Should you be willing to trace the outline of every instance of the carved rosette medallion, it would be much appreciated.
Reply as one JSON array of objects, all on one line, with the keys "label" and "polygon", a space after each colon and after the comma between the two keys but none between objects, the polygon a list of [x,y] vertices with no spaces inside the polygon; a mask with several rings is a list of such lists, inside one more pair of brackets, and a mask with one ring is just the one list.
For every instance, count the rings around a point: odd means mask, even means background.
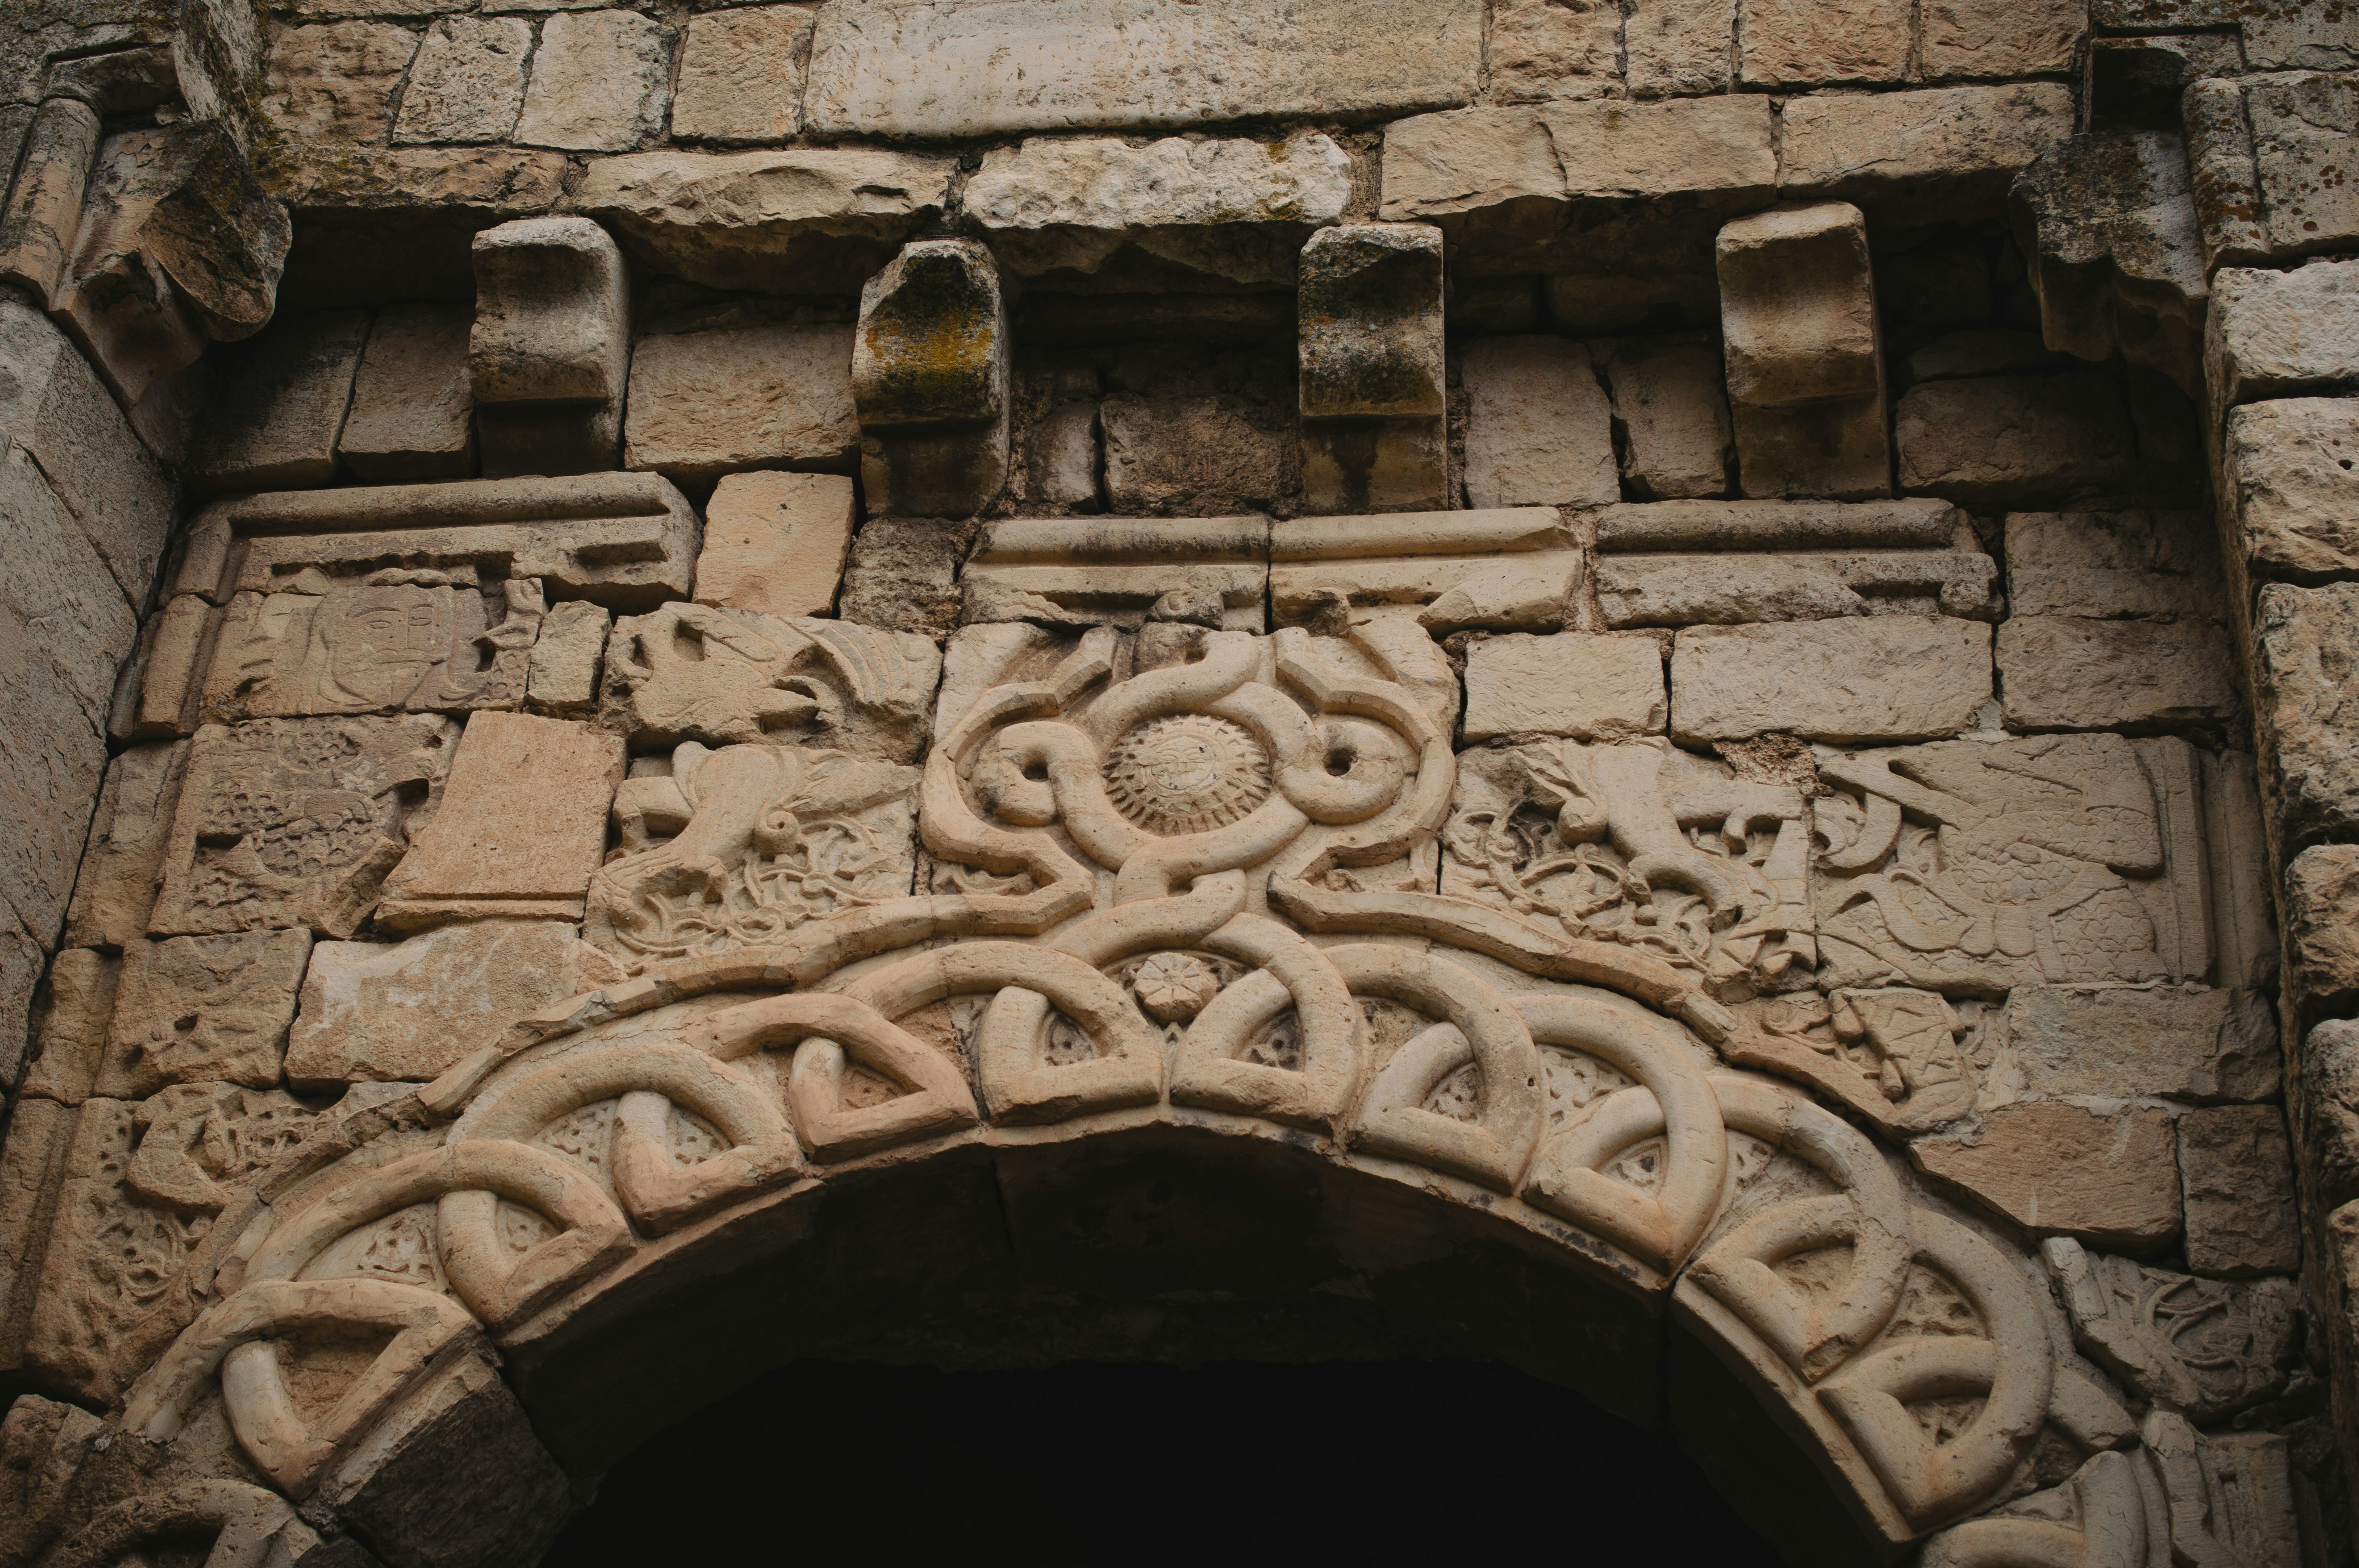
[{"label": "carved rosette medallion", "polygon": [[1181,714],[1141,723],[1116,741],[1104,769],[1110,798],[1125,818],[1152,832],[1167,835],[1208,831],[1242,819],[1268,796],[1271,786],[1268,753],[1246,729],[1229,720],[1206,715]]}]

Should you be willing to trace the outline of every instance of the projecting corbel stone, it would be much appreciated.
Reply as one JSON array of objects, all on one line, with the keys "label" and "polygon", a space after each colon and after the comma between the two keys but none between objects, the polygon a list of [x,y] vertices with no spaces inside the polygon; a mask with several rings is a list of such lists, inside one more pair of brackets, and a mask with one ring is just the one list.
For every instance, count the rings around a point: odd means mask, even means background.
[{"label": "projecting corbel stone", "polygon": [[470,345],[470,375],[484,473],[488,478],[583,473],[615,468],[629,353],[627,287],[620,252],[603,228],[582,217],[548,217],[513,221],[478,233],[472,245],[478,298]]},{"label": "projecting corbel stone", "polygon": [[1731,222],[1721,230],[1716,246],[1729,393],[1745,496],[1871,499],[1890,494],[1891,444],[1884,396],[1884,366],[1864,216],[1848,202],[1777,209]]},{"label": "projecting corbel stone", "polygon": [[996,263],[986,246],[970,240],[915,241],[864,287],[853,353],[853,387],[862,431],[862,472],[870,512],[918,516],[968,516],[983,509],[1005,488],[1009,451],[1008,332]]},{"label": "projecting corbel stone", "polygon": [[1442,235],[1439,228],[1419,224],[1358,224],[1322,229],[1302,250],[1298,297],[1304,489],[1308,511],[1320,514],[1435,509],[1448,505]]}]

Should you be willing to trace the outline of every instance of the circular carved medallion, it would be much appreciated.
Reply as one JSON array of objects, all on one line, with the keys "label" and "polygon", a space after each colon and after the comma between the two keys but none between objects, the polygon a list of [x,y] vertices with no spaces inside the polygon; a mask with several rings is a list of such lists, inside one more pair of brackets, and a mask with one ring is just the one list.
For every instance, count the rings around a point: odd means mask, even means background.
[{"label": "circular carved medallion", "polygon": [[1208,831],[1244,818],[1267,796],[1271,788],[1268,758],[1260,742],[1243,727],[1213,716],[1182,714],[1149,720],[1130,730],[1114,743],[1104,769],[1111,800],[1126,819],[1154,833],[1170,835]]}]

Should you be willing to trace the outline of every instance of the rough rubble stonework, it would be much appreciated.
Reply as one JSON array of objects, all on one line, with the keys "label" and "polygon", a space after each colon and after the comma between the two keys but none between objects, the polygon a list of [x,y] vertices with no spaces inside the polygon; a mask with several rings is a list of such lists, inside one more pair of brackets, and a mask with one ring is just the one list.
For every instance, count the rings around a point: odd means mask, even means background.
[{"label": "rough rubble stonework", "polygon": [[15,825],[0,872],[0,1568],[529,1564],[615,1459],[782,1357],[982,1364],[1487,1354],[1678,1437],[1792,1563],[2353,1568],[2359,1498],[2359,29],[2323,0],[836,0],[732,6],[212,0],[33,15],[0,44],[0,806]]}]

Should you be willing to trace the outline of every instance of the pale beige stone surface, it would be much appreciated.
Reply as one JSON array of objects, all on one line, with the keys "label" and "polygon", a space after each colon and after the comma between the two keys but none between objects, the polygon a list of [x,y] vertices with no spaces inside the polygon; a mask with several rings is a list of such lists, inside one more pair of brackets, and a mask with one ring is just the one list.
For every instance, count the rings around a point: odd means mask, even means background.
[{"label": "pale beige stone surface", "polygon": [[1672,657],[1672,736],[1686,744],[1780,731],[1832,741],[1925,739],[1963,732],[1992,695],[1991,632],[1986,624],[1944,617],[1894,616],[1806,622],[1741,627],[1693,627],[1678,633]]},{"label": "pale beige stone surface", "polygon": [[108,1031],[107,1052],[92,1092],[103,1097],[140,1098],[170,1083],[230,1082],[261,1089],[276,1086],[311,940],[309,932],[297,930],[178,937],[127,947]]},{"label": "pale beige stone surface", "polygon": [[2294,71],[2250,79],[2245,97],[2252,138],[2253,166],[2264,205],[2263,235],[2268,251],[2280,257],[2349,246],[2359,235],[2359,192],[2352,178],[2359,157],[2359,97],[2351,74]]},{"label": "pale beige stone surface", "polygon": [[527,678],[528,697],[537,709],[560,713],[586,709],[595,705],[602,658],[612,614],[602,606],[574,600],[552,607],[533,646]]},{"label": "pale beige stone surface", "polygon": [[624,772],[624,739],[576,722],[520,714],[482,713],[472,716],[458,746],[436,815],[386,879],[379,919],[398,928],[513,910],[518,915],[562,914],[579,903],[604,849],[604,816]]},{"label": "pale beige stone surface", "polygon": [[440,208],[505,218],[547,211],[561,199],[567,163],[563,154],[551,151],[506,147],[406,147],[358,148],[331,163],[304,163],[290,170],[281,189],[282,199],[294,204],[328,204],[356,211],[414,211]]},{"label": "pale beige stone surface", "polygon": [[1847,202],[1827,202],[1739,219],[1721,228],[1715,244],[1730,401],[1738,406],[1775,406],[1881,395],[1882,354],[1864,214]]},{"label": "pale beige stone surface", "polygon": [[2359,999],[2359,847],[2337,844],[2310,847],[2293,858],[2284,870],[2283,911],[2288,985],[2304,1020],[2314,1020],[2325,1014],[2348,1011]]},{"label": "pale beige stone surface", "polygon": [[1656,103],[1593,102],[1436,114],[1397,122],[1385,131],[1382,217],[1410,221],[1473,211],[1519,198],[1648,198],[1702,191],[1732,203],[1757,201],[1771,193],[1777,177],[1770,107],[1764,96],[1735,95]]},{"label": "pale beige stone surface", "polygon": [[1629,88],[1637,96],[1677,96],[1725,92],[1733,81],[1736,0],[1630,0],[1624,33]]},{"label": "pale beige stone surface", "polygon": [[122,966],[121,960],[89,949],[70,947],[59,952],[49,968],[46,996],[35,1010],[33,1039],[35,1053],[21,1085],[21,1095],[74,1106],[89,1096],[101,1067]]},{"label": "pale beige stone surface", "polygon": [[671,110],[671,133],[678,139],[729,144],[792,138],[800,130],[802,95],[813,13],[801,5],[740,6],[691,17],[686,30]]},{"label": "pale beige stone surface", "polygon": [[1303,248],[1299,286],[1301,412],[1306,418],[1432,416],[1444,412],[1442,233],[1427,225],[1361,224],[1322,229]]},{"label": "pale beige stone surface", "polygon": [[2006,1019],[2006,1041],[2025,1076],[2026,1088],[2037,1095],[2111,1095],[2127,1090],[2198,1100],[2256,1101],[2275,1098],[2281,1084],[2276,1013],[2266,997],[2246,991],[2163,987],[2081,987],[2024,986],[2010,993]]},{"label": "pale beige stone surface", "polygon": [[2073,67],[2076,49],[2086,28],[2086,8],[2081,0],[1928,0],[1921,9],[1922,53],[1925,74],[1935,79],[1995,79],[2064,73]]},{"label": "pale beige stone surface", "polygon": [[338,457],[355,478],[374,483],[472,478],[476,465],[468,353],[473,313],[464,306],[393,305],[377,311],[353,384],[352,402],[337,443]]},{"label": "pale beige stone surface", "polygon": [[1742,82],[1750,87],[1802,87],[1838,83],[1887,83],[1899,81],[1907,72],[1913,41],[1915,7],[1905,0],[1857,0],[1836,6],[1815,0],[1740,0],[1738,27]]},{"label": "pale beige stone surface", "polygon": [[2219,579],[2216,532],[2212,519],[2201,513],[2135,511],[2116,513],[2013,513],[2005,521],[2010,611],[2020,616],[2059,615],[2103,618],[2157,615],[2200,616],[2224,620],[2227,607]]},{"label": "pale beige stone surface", "polygon": [[1493,6],[1486,54],[1493,92],[1504,101],[1519,102],[1610,95],[1618,76],[1622,18],[1619,7],[1606,0],[1501,0]]},{"label": "pale beige stone surface", "polygon": [[1788,196],[1871,197],[1906,189],[1914,197],[1946,185],[1998,191],[2044,147],[2074,129],[2071,92],[2061,83],[1994,87],[1960,87],[1873,94],[1815,94],[1788,101],[1781,117],[1780,189]]},{"label": "pale beige stone surface", "polygon": [[1469,744],[1503,736],[1530,733],[1595,739],[1661,733],[1667,715],[1661,649],[1655,638],[1566,633],[1550,635],[1505,634],[1475,641],[1468,650],[1463,740]]},{"label": "pale beige stone surface", "polygon": [[1585,347],[1560,338],[1535,336],[1476,339],[1461,355],[1461,373],[1467,394],[1464,480],[1469,505],[1477,508],[1530,505],[1598,505],[1620,500],[1609,406]]},{"label": "pale beige stone surface", "polygon": [[530,78],[515,135],[519,143],[577,151],[628,151],[656,135],[663,125],[669,72],[669,43],[662,25],[635,13],[616,11],[558,16],[545,23],[532,59]]},{"label": "pale beige stone surface", "polygon": [[439,19],[428,29],[409,73],[393,130],[394,144],[441,143],[473,144],[502,142],[512,133],[521,109],[533,39],[529,23],[516,17],[460,16]]},{"label": "pale beige stone surface", "polygon": [[1613,418],[1624,436],[1620,461],[1623,479],[1639,499],[1651,501],[1723,496],[1728,489],[1727,467],[1733,439],[1720,356],[1707,342],[1657,342],[1631,338],[1599,347],[1610,386]]},{"label": "pale beige stone surface", "polygon": [[2359,388],[2359,262],[2314,261],[2288,272],[2224,267],[2211,279],[2212,301],[2205,326],[2206,380],[2218,406]]},{"label": "pale beige stone surface", "polygon": [[766,465],[848,466],[859,442],[850,373],[853,335],[849,326],[830,324],[657,335],[640,340],[632,356],[624,461],[626,467],[697,479]]},{"label": "pale beige stone surface", "polygon": [[1956,545],[1962,527],[1971,527],[1965,514],[1951,503],[1929,497],[1851,503],[1826,501],[1689,500],[1608,507],[1597,514],[1598,548],[1608,554],[1711,550],[1945,549]]},{"label": "pale beige stone surface", "polygon": [[471,245],[477,299],[468,353],[484,473],[491,477],[579,473],[614,467],[630,350],[628,286],[622,258],[612,238],[596,224],[576,216],[515,220],[478,233]]},{"label": "pale beige stone surface", "polygon": [[1212,14],[1177,0],[859,0],[823,10],[813,46],[806,113],[814,130],[832,135],[940,137],[1087,125],[1169,125],[1285,114],[1398,113],[1469,102],[1482,67],[1483,8],[1473,0],[1313,0],[1307,5],[1253,0]]},{"label": "pale beige stone surface", "polygon": [[2262,784],[2278,836],[2291,847],[2347,837],[2359,823],[2359,750],[2353,745],[2353,726],[2359,723],[2359,707],[2354,706],[2354,662],[2359,662],[2359,584],[2335,584],[2315,589],[2272,583],[2259,589],[2255,614],[2254,693],[2262,758]]},{"label": "pale beige stone surface", "polygon": [[2227,719],[2240,708],[2228,636],[2221,623],[2207,620],[2100,620],[2076,616],[2017,614],[1998,628],[1996,653],[2007,724],[2025,729],[2093,729]]},{"label": "pale beige stone surface", "polygon": [[2287,398],[2233,409],[2228,413],[2223,441],[2223,486],[2234,509],[2233,531],[2255,576],[2312,581],[2359,571],[2359,399]]},{"label": "pale beige stone surface", "polygon": [[272,123],[288,135],[336,141],[381,142],[392,114],[392,97],[418,47],[417,34],[386,23],[355,20],[289,27],[274,38],[269,51],[261,107]]},{"label": "pale beige stone surface", "polygon": [[391,945],[324,942],[312,950],[287,1051],[286,1075],[299,1087],[350,1082],[430,1080],[518,1018],[620,978],[618,972],[566,922],[490,919],[449,925]]},{"label": "pale beige stone surface", "polygon": [[143,937],[163,876],[167,841],[188,759],[187,742],[132,746],[111,761],[77,874],[66,926],[66,942],[78,946],[122,948]]},{"label": "pale beige stone surface", "polygon": [[697,602],[781,615],[827,615],[832,610],[855,518],[853,482],[839,476],[766,471],[730,475],[721,480],[707,508],[703,546],[697,564]]},{"label": "pale beige stone surface", "polygon": [[2180,1162],[2185,1195],[2186,1248],[2190,1267],[2198,1274],[2234,1278],[2295,1271],[2302,1263],[2289,1147],[2283,1113],[2274,1105],[2210,1107],[2187,1112],[2179,1121]]},{"label": "pale beige stone surface", "polygon": [[25,287],[44,303],[61,281],[77,227],[90,168],[101,141],[101,117],[89,106],[71,98],[53,97],[41,106],[26,135],[23,171],[8,191],[5,211],[0,213],[0,277]]},{"label": "pale beige stone surface", "polygon": [[2161,1108],[2128,1108],[2104,1114],[2059,1101],[2038,1101],[2000,1108],[1984,1116],[1977,1130],[1961,1137],[1919,1139],[1908,1148],[1911,1160],[1926,1175],[2035,1235],[2070,1236],[2094,1246],[2138,1254],[2154,1252],[2181,1232],[2181,1209],[2172,1117]]},{"label": "pale beige stone surface", "polygon": [[199,484],[216,490],[257,490],[323,485],[335,474],[335,451],[370,321],[365,311],[336,310],[280,319],[257,338],[216,351],[210,360],[209,399],[193,444],[190,463]]},{"label": "pale beige stone surface", "polygon": [[1236,400],[1210,395],[1163,398],[1124,395],[1105,398],[1100,407],[1104,443],[1104,475],[1108,503],[1116,512],[1211,514],[1267,506],[1296,488],[1302,461],[1297,442],[1284,430],[1269,430]]},{"label": "pale beige stone surface", "polygon": [[1930,491],[1962,502],[2006,503],[2071,499],[2123,488],[2138,456],[2136,434],[2113,376],[2092,368],[2053,376],[2006,376],[1928,383],[1908,389],[1894,414],[1899,479],[1904,491]]},{"label": "pale beige stone surface", "polygon": [[1990,621],[1997,614],[1996,563],[1977,550],[1866,552],[1840,556],[1792,554],[1614,555],[1599,557],[1591,569],[1601,609],[1608,626],[1668,626],[1818,620],[1846,616],[1949,614]]}]

